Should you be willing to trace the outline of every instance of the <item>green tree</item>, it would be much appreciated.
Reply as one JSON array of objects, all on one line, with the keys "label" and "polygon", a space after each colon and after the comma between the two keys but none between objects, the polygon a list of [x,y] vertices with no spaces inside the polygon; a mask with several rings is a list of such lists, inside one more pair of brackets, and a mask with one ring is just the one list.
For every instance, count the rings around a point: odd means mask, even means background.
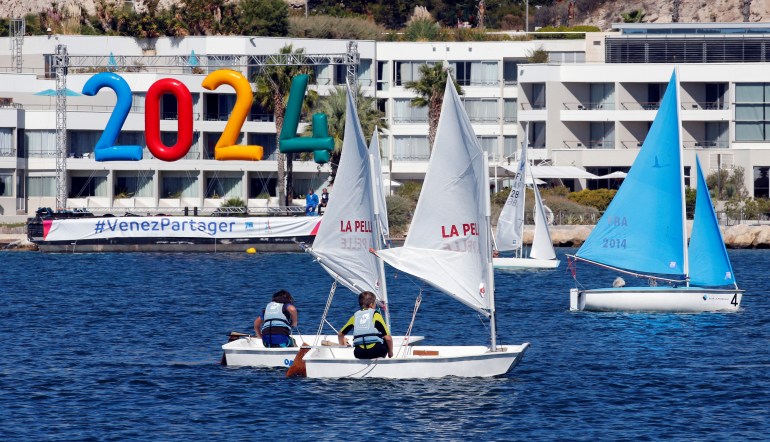
[{"label": "green tree", "polygon": [[[420,78],[416,81],[410,81],[405,84],[406,89],[413,91],[417,96],[411,99],[411,105],[419,107],[428,107],[429,132],[428,136],[429,148],[432,151],[434,141],[446,86],[449,70],[440,64],[426,64],[421,66],[419,70]],[[454,84],[458,94],[464,94],[463,90],[455,80]]]},{"label": "green tree", "polygon": [[242,35],[267,36],[271,36],[282,37],[288,35],[289,24],[288,13],[288,5],[282,0],[241,0],[238,4],[236,9],[237,13],[235,20]]},{"label": "green tree", "polygon": [[741,167],[735,167],[731,169],[720,169],[709,174],[706,179],[708,187],[713,198],[717,200],[742,200],[748,196],[748,191],[745,186],[744,181],[744,169]]},{"label": "green tree", "polygon": [[636,9],[638,10],[633,10],[629,12],[621,13],[621,17],[624,23],[640,23],[644,22],[644,20],[646,13],[640,9]]},{"label": "green tree", "polygon": [[[330,161],[331,167],[330,180],[333,184],[336,175],[340,157],[345,128],[347,94],[346,87],[336,87],[328,96],[320,98],[314,112],[322,112],[327,116],[329,135],[335,139],[335,149],[332,153]],[[356,87],[355,96],[356,108],[364,135],[368,143],[376,127],[383,128],[387,127],[386,123],[382,118],[385,114],[377,109],[375,98],[364,95],[360,86]],[[312,133],[312,126],[306,127],[306,133]]]},{"label": "green tree", "polygon": [[[279,145],[279,139],[284,120],[284,115],[292,80],[294,76],[302,74],[313,74],[310,65],[298,65],[290,66],[273,64],[264,67],[254,80],[256,84],[255,101],[259,103],[262,108],[273,112],[276,129],[276,145]],[[283,155],[279,150],[277,154],[278,170],[278,193],[279,201],[283,201],[285,205],[289,205],[289,201],[293,196],[293,154]],[[301,47],[295,51],[292,45],[287,45],[280,49],[279,54],[293,54],[301,58],[304,51]],[[312,108],[316,95],[310,92],[303,102],[303,109]]]}]

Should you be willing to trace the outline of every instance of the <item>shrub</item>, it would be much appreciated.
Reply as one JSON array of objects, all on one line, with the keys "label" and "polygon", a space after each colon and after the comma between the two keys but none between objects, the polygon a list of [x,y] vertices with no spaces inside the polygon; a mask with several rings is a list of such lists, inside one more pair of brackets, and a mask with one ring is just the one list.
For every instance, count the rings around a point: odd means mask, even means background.
[{"label": "shrub", "polygon": [[245,208],[246,204],[241,198],[237,197],[233,197],[223,201],[220,207],[236,207]]},{"label": "shrub", "polygon": [[418,199],[422,188],[422,182],[407,181],[397,188],[396,193],[398,195],[406,198],[410,200],[415,203]]},{"label": "shrub", "polygon": [[386,197],[386,203],[388,207],[388,220],[391,232],[391,235],[396,234],[403,234],[408,230],[416,205],[413,199],[397,194]]},{"label": "shrub", "polygon": [[318,15],[320,16],[300,17],[291,17],[289,20],[289,37],[331,39],[377,40],[382,38],[385,32],[384,28],[368,20],[359,18],[342,18]]},{"label": "shrub", "polygon": [[617,191],[613,189],[602,189],[590,190],[586,189],[569,195],[568,196],[569,200],[585,206],[593,207],[603,212],[611,202]]}]

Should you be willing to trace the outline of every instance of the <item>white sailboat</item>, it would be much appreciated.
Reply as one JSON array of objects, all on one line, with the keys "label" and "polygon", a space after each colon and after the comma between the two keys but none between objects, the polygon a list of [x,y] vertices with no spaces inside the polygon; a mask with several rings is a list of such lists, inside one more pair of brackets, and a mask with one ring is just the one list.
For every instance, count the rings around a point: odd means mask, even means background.
[{"label": "white sailboat", "polygon": [[689,247],[687,242],[680,112],[677,77],[674,71],[659,109],[643,145],[628,174],[613,200],[583,245],[573,258],[632,275],[650,282],[645,287],[628,287],[621,280],[611,288],[587,290],[572,288],[570,294],[570,309],[594,311],[704,312],[709,311],[735,311],[740,307],[743,291],[738,289],[702,171],[696,156],[697,194],[695,212]]},{"label": "white sailboat", "polygon": [[495,269],[551,269],[559,266],[560,261],[556,259],[556,255],[548,229],[545,211],[538,189],[533,176],[533,189],[535,197],[534,213],[535,225],[533,242],[528,257],[523,257],[523,238],[525,211],[525,201],[526,187],[525,178],[528,168],[526,142],[522,142],[521,157],[515,178],[509,195],[498,219],[495,245],[500,252],[513,251],[514,257],[494,257],[493,264]]},{"label": "white sailboat", "polygon": [[[371,152],[379,153],[376,130],[372,140],[372,148],[367,149],[350,91],[348,91],[345,132],[342,152],[334,187],[334,194],[326,209],[312,247],[306,249],[334,279],[357,295],[364,290],[374,292],[381,304],[383,315],[390,328],[390,319],[383,261],[368,250],[381,250],[384,243],[381,231],[387,227],[384,194],[377,179],[380,174],[379,166],[375,171]],[[261,339],[245,337],[222,345],[227,365],[250,366],[287,367],[291,365],[299,348],[264,348]],[[337,335],[322,335],[321,331],[334,293],[335,283],[330,294],[317,335],[292,335],[298,344],[307,343],[317,346],[327,343],[337,344]],[[395,346],[409,345],[422,340],[423,336],[393,336]]]},{"label": "white sailboat", "polygon": [[[304,358],[308,378],[431,378],[449,376],[472,377],[487,377],[505,374],[520,360],[529,344],[498,345],[496,341],[495,312],[490,220],[489,177],[485,154],[481,149],[450,78],[447,83],[435,144],[422,190],[404,246],[380,251],[376,253],[394,267],[418,278],[490,319],[491,346],[433,346],[403,347],[395,351],[395,357],[366,360],[355,359],[352,347],[322,347],[311,349]],[[450,193],[456,202],[447,210],[445,197]]]}]

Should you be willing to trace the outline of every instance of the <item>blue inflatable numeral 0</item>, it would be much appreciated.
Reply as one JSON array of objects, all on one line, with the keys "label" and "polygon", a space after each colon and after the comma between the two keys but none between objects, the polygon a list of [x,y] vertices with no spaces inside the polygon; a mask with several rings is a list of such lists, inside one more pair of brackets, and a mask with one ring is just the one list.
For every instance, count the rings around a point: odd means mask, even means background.
[{"label": "blue inflatable numeral 0", "polygon": [[132,93],[128,83],[119,75],[109,72],[104,72],[92,76],[83,87],[82,94],[90,96],[96,95],[101,88],[107,87],[113,90],[117,97],[117,102],[102,134],[96,144],[94,151],[94,157],[96,161],[138,161],[142,159],[142,147],[137,145],[129,145],[121,146],[115,145],[117,139],[131,107]]}]

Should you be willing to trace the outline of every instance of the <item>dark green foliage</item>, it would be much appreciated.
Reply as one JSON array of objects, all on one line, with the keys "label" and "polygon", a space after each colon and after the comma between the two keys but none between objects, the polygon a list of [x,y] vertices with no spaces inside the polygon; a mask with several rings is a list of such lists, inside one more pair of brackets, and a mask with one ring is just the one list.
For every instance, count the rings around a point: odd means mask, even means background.
[{"label": "dark green foliage", "polygon": [[696,196],[697,192],[695,188],[685,188],[685,202],[687,218],[689,219],[693,219],[696,200]]},{"label": "dark green foliage", "polygon": [[748,192],[744,184],[744,170],[741,166],[730,169],[720,169],[709,174],[706,179],[707,185],[710,190],[712,198],[716,200],[729,200],[742,199],[748,196]]},{"label": "dark green foliage", "polygon": [[384,28],[371,21],[360,18],[344,18],[328,16],[312,16],[308,17],[294,17],[289,19],[289,28],[288,33],[289,37],[309,38],[332,39],[377,40],[382,38],[385,32]]},{"label": "dark green foliage", "polygon": [[288,13],[288,5],[282,0],[240,0],[236,9],[237,16],[235,20],[238,26],[239,33],[243,35],[266,36],[273,36],[280,37],[288,35],[289,24]]},{"label": "dark green foliage", "polygon": [[595,208],[601,211],[605,211],[617,192],[615,189],[602,189],[590,190],[586,189],[569,195],[568,194],[568,199],[579,204]]},{"label": "dark green foliage", "polygon": [[396,194],[403,197],[408,199],[416,203],[422,188],[422,182],[407,181],[402,183],[402,185],[396,189]]},{"label": "dark green foliage", "polygon": [[642,9],[633,10],[628,12],[622,13],[620,15],[624,23],[640,23],[644,22],[644,19],[646,14]]},{"label": "dark green foliage", "polygon": [[593,26],[544,26],[536,32],[544,34],[540,35],[536,35],[535,38],[540,39],[584,39],[586,34],[550,34],[554,32],[600,32],[600,28]]},{"label": "dark green foliage", "polygon": [[386,202],[388,209],[388,221],[391,232],[391,235],[406,233],[410,224],[416,205],[415,201],[410,198],[398,194],[386,197]]},{"label": "dark green foliage", "polygon": [[541,63],[547,63],[549,59],[549,55],[547,51],[546,51],[541,47],[534,50],[528,50],[527,55],[527,61],[532,64]]},{"label": "dark green foliage", "polygon": [[233,197],[228,199],[223,202],[222,203],[220,207],[234,207],[245,208],[246,204],[241,198],[237,197]]}]

